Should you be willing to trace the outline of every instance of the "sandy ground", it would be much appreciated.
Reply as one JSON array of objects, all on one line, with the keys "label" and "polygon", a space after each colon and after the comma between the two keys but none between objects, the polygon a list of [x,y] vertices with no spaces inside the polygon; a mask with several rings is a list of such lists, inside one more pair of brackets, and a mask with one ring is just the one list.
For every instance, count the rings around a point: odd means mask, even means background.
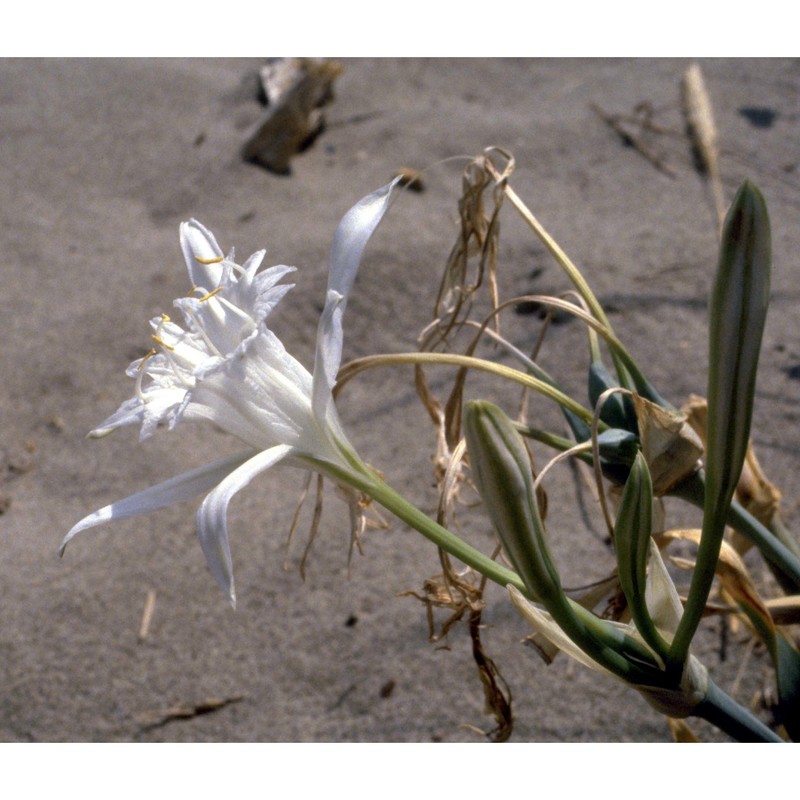
[{"label": "sandy ground", "polygon": [[[55,554],[65,532],[87,512],[235,449],[219,431],[184,426],[139,445],[133,428],[96,442],[84,436],[132,393],[124,368],[149,347],[147,321],[188,289],[177,237],[180,221],[196,216],[241,257],[266,246],[269,262],[297,265],[296,285],[271,320],[288,349],[310,367],[332,233],[343,211],[403,165],[416,167],[501,144],[516,155],[515,187],[612,308],[615,326],[664,395],[675,403],[705,388],[705,303],[715,260],[714,216],[683,137],[678,93],[685,61],[345,61],[324,134],[284,178],[240,161],[239,150],[264,113],[253,92],[258,61],[0,61],[0,241],[2,245],[0,435],[3,511],[0,521],[0,740],[18,741],[483,741],[473,729],[492,729],[464,628],[453,629],[445,647],[429,643],[423,605],[397,593],[418,587],[439,568],[435,548],[399,523],[368,535],[349,569],[346,507],[330,491],[303,582],[298,571],[310,510],[288,549],[285,539],[303,476],[289,469],[270,471],[236,498],[229,516],[239,604],[233,612],[209,575],[194,533],[195,502],[87,532],[59,560]],[[799,328],[798,60],[702,62],[722,138],[722,173],[728,198],[744,176],[754,178],[767,196],[774,225],[775,275],[755,413],[755,438],[767,472],[784,488],[786,520],[800,526]],[[452,242],[462,162],[433,170],[425,194],[402,196],[370,243],[346,319],[345,357],[414,349],[416,334],[429,318],[440,271]],[[549,668],[519,642],[527,631],[499,590],[487,593],[485,642],[513,691],[514,741],[667,741],[668,727],[637,695],[562,658]],[[432,430],[415,397],[408,368],[369,373],[348,387],[339,404],[347,429],[362,455],[422,508],[432,511]],[[551,534],[568,586],[603,577],[612,561],[581,518],[569,470],[550,480]],[[501,263],[503,294],[565,289],[564,279],[541,247],[506,208]],[[627,114],[644,101],[667,132],[651,140],[673,175],[660,171],[610,130],[590,107]],[[585,340],[577,324],[557,326],[547,339],[542,362],[578,393]],[[718,622],[708,623],[699,651],[726,689],[736,678],[736,659],[720,663]],[[200,706],[213,698],[232,701],[211,712],[153,726],[169,708]],[[507,321],[517,344],[530,345],[539,329],[538,317],[511,315]],[[762,685],[766,662],[755,654],[737,695],[745,703]],[[149,592],[156,600],[148,636],[139,642],[140,621]],[[475,380],[467,394],[478,397],[484,384]]]}]

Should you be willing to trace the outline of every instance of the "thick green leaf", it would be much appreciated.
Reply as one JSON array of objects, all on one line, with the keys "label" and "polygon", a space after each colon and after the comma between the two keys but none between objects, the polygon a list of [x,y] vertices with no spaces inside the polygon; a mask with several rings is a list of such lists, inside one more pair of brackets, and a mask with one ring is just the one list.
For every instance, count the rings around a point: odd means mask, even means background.
[{"label": "thick green leaf", "polygon": [[794,742],[800,742],[800,653],[787,640],[781,633],[776,632],[777,659],[776,668],[777,673],[779,701],[776,711],[776,716]]},{"label": "thick green leaf", "polygon": [[683,661],[700,620],[710,590],[731,500],[739,478],[748,445],[759,353],[769,301],[771,265],[771,237],[768,213],[763,196],[753,184],[746,180],[736,195],[723,227],[718,268],[711,296],[709,311],[708,431],[705,464],[705,500],[702,538],[684,615],[673,643],[672,656],[678,662]]},{"label": "thick green leaf", "polygon": [[657,630],[648,610],[646,600],[647,566],[651,543],[653,490],[649,472],[643,454],[639,453],[636,457],[624,489],[614,529],[619,578],[633,621],[642,637],[662,658],[666,658],[670,646]]}]

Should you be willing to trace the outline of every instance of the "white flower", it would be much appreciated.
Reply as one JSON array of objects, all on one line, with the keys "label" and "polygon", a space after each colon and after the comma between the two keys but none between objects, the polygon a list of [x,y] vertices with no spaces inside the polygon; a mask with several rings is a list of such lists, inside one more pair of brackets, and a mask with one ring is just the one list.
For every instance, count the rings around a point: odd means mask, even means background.
[{"label": "white flower", "polygon": [[183,420],[209,420],[238,438],[248,447],[242,453],[209,463],[93,512],[74,526],[64,539],[60,553],[77,533],[105,522],[143,514],[209,491],[197,514],[198,535],[211,572],[235,605],[235,593],[226,522],[228,504],[234,495],[260,473],[278,462],[288,460],[308,466],[307,458],[351,472],[362,464],[344,434],[331,396],[342,357],[342,318],[365,246],[389,206],[397,180],[360,200],[340,221],[333,244],[326,301],[319,323],[313,376],[286,350],[264,320],[292,285],[278,283],[294,267],[278,266],[258,272],[265,251],[254,254],[241,267],[223,254],[212,233],[195,220],[181,224],[180,239],[192,286],[190,295],[173,302],[185,318],[185,329],[165,315],[151,320],[153,348],[147,356],[132,363],[126,373],[135,380],[135,394],[90,435],[100,437],[124,425],[140,424],[142,440],[163,424],[172,429]]}]

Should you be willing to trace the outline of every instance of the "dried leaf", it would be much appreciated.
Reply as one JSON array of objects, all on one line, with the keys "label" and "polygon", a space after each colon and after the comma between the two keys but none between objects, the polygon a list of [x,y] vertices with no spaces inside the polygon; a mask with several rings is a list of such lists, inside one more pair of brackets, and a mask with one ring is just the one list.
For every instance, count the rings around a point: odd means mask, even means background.
[{"label": "dried leaf", "polygon": [[643,453],[652,477],[654,495],[658,497],[665,495],[670,489],[698,470],[703,450],[703,443],[687,421],[684,414],[664,408],[634,393],[632,396],[636,412]]},{"label": "dried leaf", "polygon": [[757,458],[751,442],[748,446],[742,471],[736,491],[737,500],[748,512],[766,526],[770,526],[779,510],[781,495],[780,490],[767,479]]},{"label": "dried leaf", "polygon": [[765,600],[765,604],[772,618],[776,625],[789,625],[800,624],[800,595],[794,595]]},{"label": "dried leaf", "polygon": [[513,731],[512,698],[508,685],[493,660],[485,653],[480,636],[482,609],[477,609],[470,614],[470,631],[473,655],[483,687],[486,704],[486,712],[493,714],[498,725],[492,730],[484,734],[494,742],[503,742],[509,739]]},{"label": "dried leaf", "polygon": [[[775,633],[775,625],[767,606],[757,590],[744,562],[734,548],[728,542],[722,541],[716,572],[722,586],[728,596],[742,608],[748,619],[768,645],[772,646]],[[675,539],[689,541],[699,544],[702,532],[697,529],[668,530],[664,535],[665,540]]]},{"label": "dried leaf", "polygon": [[690,135],[706,174],[712,175],[719,172],[719,157],[718,134],[713,115],[713,111],[700,66],[695,62],[687,68],[682,81],[682,88],[684,111]]},{"label": "dried leaf", "polygon": [[685,72],[682,83],[683,108],[689,134],[699,169],[710,180],[717,217],[721,227],[725,214],[725,206],[719,168],[719,150],[717,129],[714,121],[711,103],[699,64],[693,63]]},{"label": "dried leaf", "polygon": [[[411,596],[425,604],[427,617],[430,642],[436,642],[446,638],[451,629],[467,614],[483,608],[483,589],[481,585],[476,585],[467,578],[472,573],[462,576],[455,574],[446,555],[440,551],[443,568],[443,572],[426,579],[423,584],[422,594],[411,590],[399,593],[400,597]],[[437,629],[433,611],[437,609],[449,609],[451,613]]]},{"label": "dried leaf", "polygon": [[673,740],[677,743],[697,743],[700,741],[684,719],[680,719],[668,718],[667,720]]},{"label": "dried leaf", "polygon": [[[780,491],[765,475],[750,440],[736,491],[736,499],[747,511],[766,527],[770,527],[779,511],[780,502],[782,495]],[[682,408],[689,423],[702,440],[704,447],[706,442],[708,412],[706,399],[697,395],[692,394]],[[747,548],[736,544],[737,551],[744,552]],[[747,541],[747,547],[752,545]]]}]

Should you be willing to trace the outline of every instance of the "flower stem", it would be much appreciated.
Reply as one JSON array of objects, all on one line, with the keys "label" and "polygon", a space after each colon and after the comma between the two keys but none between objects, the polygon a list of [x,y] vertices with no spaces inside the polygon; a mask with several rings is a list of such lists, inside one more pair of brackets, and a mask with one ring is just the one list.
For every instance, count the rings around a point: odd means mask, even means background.
[{"label": "flower stem", "polygon": [[713,682],[709,681],[707,694],[694,710],[694,715],[711,723],[721,730],[740,742],[766,742],[779,743],[784,742],[781,738],[744,708],[737,703]]},{"label": "flower stem", "polygon": [[376,476],[370,476],[353,471],[346,471],[331,463],[309,458],[315,469],[327,475],[338,482],[352,486],[372,498],[393,514],[423,535],[438,547],[502,587],[512,585],[528,597],[528,592],[523,582],[515,572],[499,564],[436,522]]}]

